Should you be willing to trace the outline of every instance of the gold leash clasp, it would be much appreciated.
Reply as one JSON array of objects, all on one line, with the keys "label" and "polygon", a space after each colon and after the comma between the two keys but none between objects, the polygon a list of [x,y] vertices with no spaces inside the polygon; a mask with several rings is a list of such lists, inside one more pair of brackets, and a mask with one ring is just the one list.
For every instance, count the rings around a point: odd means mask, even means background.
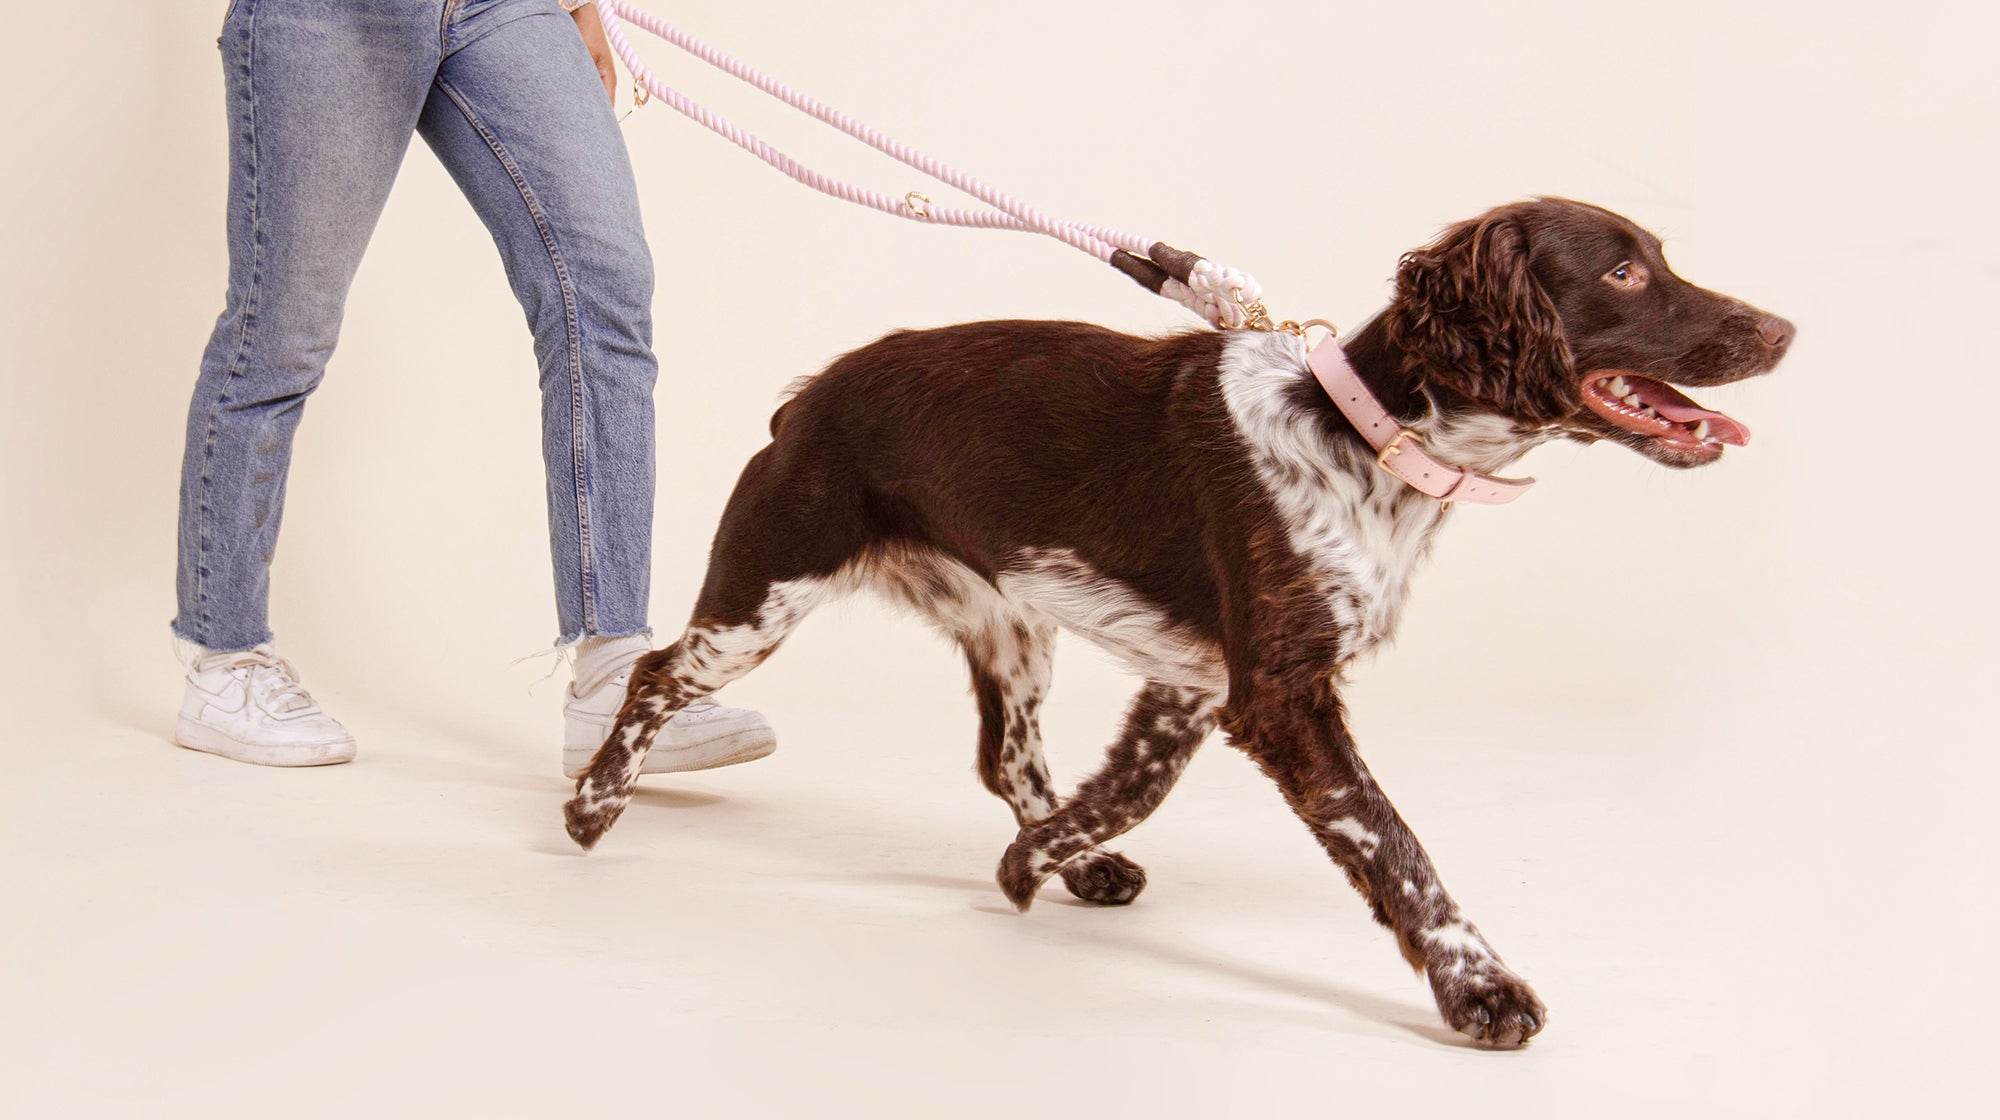
[{"label": "gold leash clasp", "polygon": [[1266,331],[1275,330],[1276,326],[1261,299],[1243,300],[1242,291],[1239,287],[1233,294],[1233,299],[1244,312],[1245,322],[1239,329]]},{"label": "gold leash clasp", "polygon": [[617,118],[620,123],[630,117],[649,102],[651,98],[650,90],[635,76],[631,79],[632,99],[631,106]]}]

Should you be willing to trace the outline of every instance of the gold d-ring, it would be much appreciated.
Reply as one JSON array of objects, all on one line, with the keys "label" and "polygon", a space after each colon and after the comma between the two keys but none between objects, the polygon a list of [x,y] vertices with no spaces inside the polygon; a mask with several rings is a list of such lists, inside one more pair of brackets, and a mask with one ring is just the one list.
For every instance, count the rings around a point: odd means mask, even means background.
[{"label": "gold d-ring", "polygon": [[1338,327],[1330,321],[1322,318],[1313,318],[1302,322],[1290,320],[1286,320],[1277,324],[1277,329],[1293,334],[1301,339],[1305,339],[1310,328],[1317,326],[1326,328],[1330,335],[1338,336]]},{"label": "gold d-ring", "polygon": [[926,218],[930,216],[929,207],[931,200],[925,195],[917,191],[912,190],[905,195],[904,201],[914,215],[920,218]]}]

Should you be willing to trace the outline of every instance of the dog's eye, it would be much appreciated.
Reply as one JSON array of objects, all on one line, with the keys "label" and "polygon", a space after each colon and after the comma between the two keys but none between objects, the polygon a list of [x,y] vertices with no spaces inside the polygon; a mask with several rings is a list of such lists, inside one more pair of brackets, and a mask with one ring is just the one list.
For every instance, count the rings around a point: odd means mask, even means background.
[{"label": "dog's eye", "polygon": [[1613,286],[1624,290],[1638,290],[1645,287],[1649,278],[1649,273],[1644,266],[1627,261],[1622,263],[1605,274],[1602,279]]}]

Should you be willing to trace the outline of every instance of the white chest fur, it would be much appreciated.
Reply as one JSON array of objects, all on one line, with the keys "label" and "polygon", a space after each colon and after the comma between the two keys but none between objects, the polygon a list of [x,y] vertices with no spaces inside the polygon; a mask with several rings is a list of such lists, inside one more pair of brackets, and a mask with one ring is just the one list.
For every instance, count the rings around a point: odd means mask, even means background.
[{"label": "white chest fur", "polygon": [[[1443,517],[1442,505],[1381,471],[1360,447],[1326,438],[1317,417],[1292,403],[1306,363],[1302,341],[1286,332],[1244,332],[1232,336],[1221,357],[1220,386],[1225,402],[1294,549],[1312,565],[1340,634],[1343,661],[1349,661],[1393,637],[1407,594],[1409,580]],[[1473,415],[1443,425],[1431,416],[1415,425],[1430,450],[1446,461],[1494,471],[1554,433],[1522,430],[1498,415]]]}]

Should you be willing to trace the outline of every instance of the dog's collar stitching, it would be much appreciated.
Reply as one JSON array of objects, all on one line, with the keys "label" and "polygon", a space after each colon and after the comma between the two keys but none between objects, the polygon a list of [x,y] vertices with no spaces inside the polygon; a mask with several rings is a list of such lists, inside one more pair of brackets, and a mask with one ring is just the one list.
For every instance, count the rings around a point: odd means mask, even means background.
[{"label": "dog's collar stitching", "polygon": [[1382,470],[1420,492],[1447,504],[1460,501],[1497,505],[1512,502],[1534,484],[1534,478],[1513,479],[1496,477],[1443,463],[1423,449],[1421,434],[1400,424],[1363,383],[1335,337],[1329,336],[1308,351],[1306,364],[1329,398],[1377,453],[1376,463]]}]

